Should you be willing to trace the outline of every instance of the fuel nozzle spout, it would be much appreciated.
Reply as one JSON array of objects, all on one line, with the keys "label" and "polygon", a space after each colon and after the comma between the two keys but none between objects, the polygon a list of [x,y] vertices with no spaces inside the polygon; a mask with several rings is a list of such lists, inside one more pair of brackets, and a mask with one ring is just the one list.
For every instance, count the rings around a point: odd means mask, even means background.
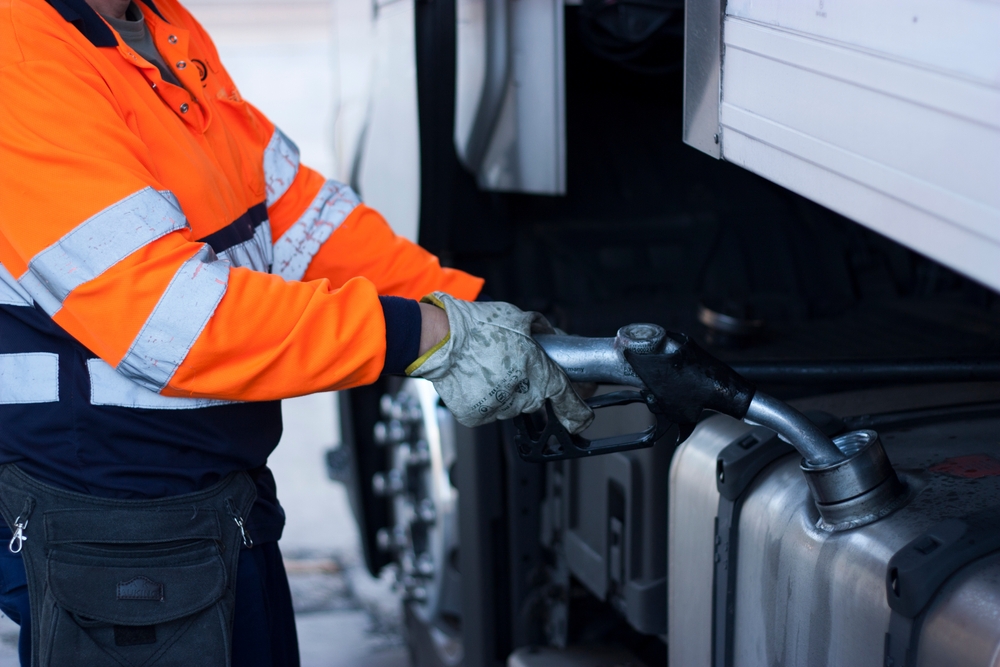
[{"label": "fuel nozzle spout", "polygon": [[830,465],[844,460],[846,456],[825,433],[798,411],[785,403],[760,391],[726,364],[708,353],[684,334],[664,332],[659,349],[654,352],[638,353],[627,348],[623,351],[625,358],[652,398],[649,402],[650,411],[659,413],[680,424],[697,422],[703,410],[712,410],[770,428],[795,447],[807,462],[814,465]]},{"label": "fuel nozzle spout", "polygon": [[904,500],[905,490],[890,463],[877,433],[871,430],[853,431],[832,439],[804,415],[786,403],[760,391],[725,364],[700,348],[685,335],[667,333],[662,350],[656,354],[635,355],[626,350],[625,356],[647,388],[656,398],[656,403],[676,419],[690,419],[702,409],[706,408],[773,429],[802,455],[801,467],[809,485],[820,516],[818,527],[831,532],[845,530],[868,524],[895,510]]},{"label": "fuel nozzle spout", "polygon": [[869,524],[890,513],[903,503],[906,490],[891,465],[878,434],[872,430],[851,431],[831,439],[801,413],[777,399],[757,391],[745,419],[771,428],[792,444],[803,457],[800,466],[805,476],[820,516],[818,527],[829,532],[837,532]]}]

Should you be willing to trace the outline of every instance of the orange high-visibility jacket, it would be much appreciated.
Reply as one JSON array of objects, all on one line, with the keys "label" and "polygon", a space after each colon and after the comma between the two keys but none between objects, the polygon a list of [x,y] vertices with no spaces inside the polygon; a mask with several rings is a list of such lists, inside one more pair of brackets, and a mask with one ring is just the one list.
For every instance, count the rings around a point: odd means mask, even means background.
[{"label": "orange high-visibility jacket", "polygon": [[[174,0],[139,3],[157,48],[184,87],[164,82],[158,69],[129,48],[96,13],[83,11],[80,0],[0,0],[0,297],[35,305],[100,360],[90,360],[92,385],[103,375],[109,386],[126,378],[141,395],[234,401],[262,401],[370,383],[383,371],[387,334],[380,294],[416,298],[438,289],[469,300],[477,296],[483,281],[441,266],[433,255],[394,234],[378,213],[360,203],[351,189],[300,164],[296,146],[239,94],[203,28]],[[6,367],[24,368],[11,358]]]}]

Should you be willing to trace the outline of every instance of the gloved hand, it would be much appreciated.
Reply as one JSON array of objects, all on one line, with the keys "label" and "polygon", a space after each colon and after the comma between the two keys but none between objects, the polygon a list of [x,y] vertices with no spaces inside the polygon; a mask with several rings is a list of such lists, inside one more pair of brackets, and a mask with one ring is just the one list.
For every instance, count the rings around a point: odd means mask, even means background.
[{"label": "gloved hand", "polygon": [[553,327],[538,313],[522,311],[511,304],[500,302],[471,302],[458,300],[442,292],[435,292],[422,300],[444,309],[449,319],[450,335],[406,368],[407,375],[431,380],[441,398],[461,424],[473,427],[541,409],[546,399],[551,399],[555,415],[570,433],[579,433],[593,421],[593,412],[575,392],[562,369],[550,359],[532,337],[532,333],[554,333]]}]

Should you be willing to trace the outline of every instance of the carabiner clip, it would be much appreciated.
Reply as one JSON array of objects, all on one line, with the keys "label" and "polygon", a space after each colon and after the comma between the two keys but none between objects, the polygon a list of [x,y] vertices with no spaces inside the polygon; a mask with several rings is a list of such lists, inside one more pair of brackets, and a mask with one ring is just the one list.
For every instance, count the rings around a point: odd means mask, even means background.
[{"label": "carabiner clip", "polygon": [[28,538],[23,534],[28,524],[28,520],[26,518],[22,523],[20,515],[15,521],[15,530],[8,546],[10,553],[17,554],[21,552],[23,547],[23,544]]},{"label": "carabiner clip", "polygon": [[244,547],[248,549],[252,549],[254,545],[253,541],[249,533],[245,528],[243,519],[239,512],[236,509],[231,498],[226,498],[226,504],[227,510],[239,529]]},{"label": "carabiner clip", "polygon": [[237,516],[233,516],[233,519],[240,531],[243,544],[247,549],[252,549],[254,545],[253,541],[248,532],[245,530],[244,523],[241,517]]}]

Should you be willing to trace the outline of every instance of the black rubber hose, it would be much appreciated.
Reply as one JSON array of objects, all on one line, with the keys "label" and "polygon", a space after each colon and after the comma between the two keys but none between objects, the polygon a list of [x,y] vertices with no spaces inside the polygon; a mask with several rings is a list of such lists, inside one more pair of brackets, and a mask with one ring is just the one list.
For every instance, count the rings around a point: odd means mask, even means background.
[{"label": "black rubber hose", "polygon": [[826,384],[849,383],[882,384],[926,382],[1000,381],[1000,360],[996,359],[934,359],[919,361],[864,361],[860,360],[791,362],[777,361],[746,362],[733,364],[732,369],[751,382],[762,384]]}]

